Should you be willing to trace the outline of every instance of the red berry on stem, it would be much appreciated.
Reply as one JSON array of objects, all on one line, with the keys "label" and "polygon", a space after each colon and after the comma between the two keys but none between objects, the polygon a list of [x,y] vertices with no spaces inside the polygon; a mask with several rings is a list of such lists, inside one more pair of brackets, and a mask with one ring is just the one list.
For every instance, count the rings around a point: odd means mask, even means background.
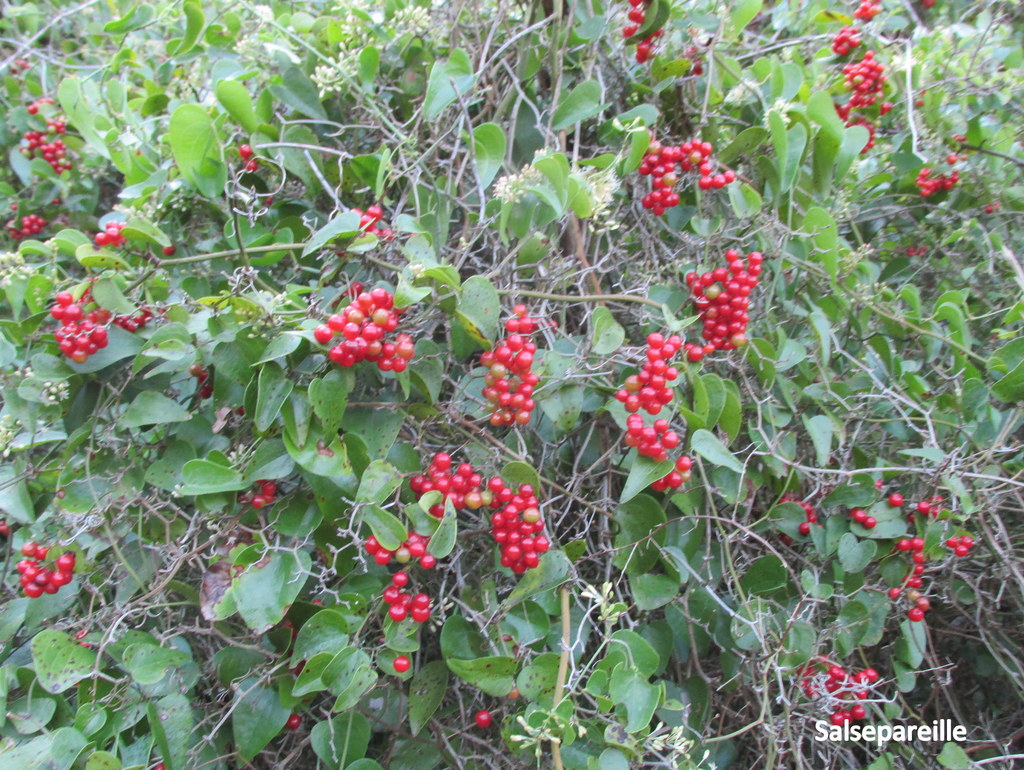
[{"label": "red berry on stem", "polygon": [[474,718],[476,725],[482,729],[486,729],[491,726],[493,719],[491,714],[487,709],[476,712]]}]

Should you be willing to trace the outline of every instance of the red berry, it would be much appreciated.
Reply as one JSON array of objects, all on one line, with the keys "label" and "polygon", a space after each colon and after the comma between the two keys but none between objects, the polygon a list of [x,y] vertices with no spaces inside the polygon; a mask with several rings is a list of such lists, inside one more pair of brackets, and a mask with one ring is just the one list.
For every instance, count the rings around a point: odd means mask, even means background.
[{"label": "red berry", "polygon": [[401,655],[396,657],[393,662],[393,666],[396,672],[400,674],[408,671],[411,666],[411,662],[408,657]]},{"label": "red berry", "polygon": [[162,252],[166,257],[173,257],[176,253],[176,247],[172,245],[163,247]]},{"label": "red berry", "polygon": [[302,720],[300,715],[296,713],[292,713],[288,718],[285,725],[286,729],[291,730],[295,730],[299,728]]},{"label": "red berry", "polygon": [[925,611],[916,606],[907,611],[907,615],[908,619],[913,622],[919,622],[923,620],[925,615]]},{"label": "red berry", "polygon": [[478,727],[482,729],[486,729],[490,727],[493,721],[491,713],[487,709],[476,712],[474,719]]},{"label": "red berry", "polygon": [[892,493],[888,498],[888,504],[893,507],[902,507],[904,503],[904,498],[902,494],[896,493]]}]

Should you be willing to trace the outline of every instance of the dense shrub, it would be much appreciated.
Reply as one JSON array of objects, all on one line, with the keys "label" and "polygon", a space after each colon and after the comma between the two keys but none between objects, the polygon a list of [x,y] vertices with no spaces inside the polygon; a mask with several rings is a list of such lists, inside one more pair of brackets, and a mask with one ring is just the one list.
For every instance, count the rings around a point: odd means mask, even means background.
[{"label": "dense shrub", "polygon": [[[1024,346],[1020,8],[1006,2],[649,2],[431,3],[53,2],[5,3],[0,26],[3,249],[0,259],[0,504],[5,542],[0,620],[0,767],[163,768],[828,768],[1011,767],[1019,757],[1024,688],[1021,664]],[[815,724],[921,725],[939,718],[966,727],[966,739],[822,742]]]}]

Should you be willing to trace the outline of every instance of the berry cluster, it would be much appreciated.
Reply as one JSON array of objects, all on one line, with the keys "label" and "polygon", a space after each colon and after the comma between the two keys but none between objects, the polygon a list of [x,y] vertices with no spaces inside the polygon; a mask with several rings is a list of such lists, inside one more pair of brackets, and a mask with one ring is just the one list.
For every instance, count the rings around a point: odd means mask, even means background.
[{"label": "berry cluster", "polygon": [[393,575],[391,584],[384,589],[383,596],[385,603],[389,605],[388,615],[394,622],[399,623],[410,617],[414,622],[423,623],[430,619],[431,613],[431,601],[429,596],[425,593],[412,594],[401,590],[409,584],[409,575],[401,570]]},{"label": "berry cluster", "polygon": [[887,78],[884,65],[874,60],[874,51],[868,50],[860,62],[852,62],[844,66],[843,71],[845,85],[852,93],[846,106],[847,110],[858,109],[875,105],[879,96],[883,94]]},{"label": "berry cluster", "polygon": [[931,607],[927,599],[921,596],[918,590],[923,586],[922,576],[925,570],[926,557],[924,553],[925,543],[923,538],[916,536],[912,538],[904,538],[899,540],[896,545],[897,551],[911,554],[913,565],[902,586],[894,587],[889,590],[890,599],[896,600],[900,597],[903,587],[907,587],[913,590],[908,595],[913,605],[908,611],[907,615],[910,620],[916,622],[923,620],[925,612]]},{"label": "berry cluster", "polygon": [[840,56],[848,55],[852,49],[860,45],[860,32],[857,27],[843,26],[833,39],[831,47],[834,53]]},{"label": "berry cluster", "polygon": [[152,318],[154,314],[149,308],[144,307],[139,309],[136,314],[123,314],[113,317],[112,322],[113,323],[126,331],[133,333],[139,329],[145,327]]},{"label": "berry cluster", "polygon": [[491,516],[492,536],[501,548],[500,564],[518,574],[538,566],[540,555],[549,550],[550,543],[547,537],[541,534],[545,524],[532,485],[522,484],[514,494],[499,476],[490,480],[488,487],[500,505],[504,502],[503,507]]},{"label": "berry cluster", "polygon": [[689,73],[690,75],[699,76],[704,74],[703,63],[703,50],[698,45],[690,45],[685,49],[684,54],[685,58],[691,62]]},{"label": "berry cluster", "polygon": [[851,674],[840,666],[831,663],[823,656],[818,656],[817,662],[806,665],[801,671],[801,688],[808,698],[816,699],[829,696],[833,699],[842,701],[830,717],[831,724],[839,726],[854,720],[866,719],[866,710],[862,703],[869,695],[868,688],[879,680],[880,676],[875,669],[870,668]]},{"label": "berry cluster", "polygon": [[[630,24],[624,27],[622,31],[623,37],[627,39],[636,35],[645,22],[647,10],[652,0],[628,0],[631,7],[628,17]],[[650,59],[657,38],[663,36],[664,30],[659,28],[638,43],[635,55],[636,61],[642,64]]]},{"label": "berry cluster", "polygon": [[20,222],[16,219],[9,222],[5,228],[10,236],[18,241],[26,237],[29,237],[38,233],[46,226],[47,221],[40,216],[33,214],[22,216]]},{"label": "berry cluster", "polygon": [[482,353],[480,364],[488,369],[484,377],[483,397],[488,401],[491,410],[490,421],[492,426],[525,425],[530,421],[535,405],[533,394],[540,378],[532,371],[537,345],[525,337],[540,328],[538,322],[529,316],[524,305],[516,305],[513,310],[514,317],[506,321],[506,331],[510,333],[506,339],[498,341],[492,350]]},{"label": "berry cluster", "polygon": [[26,110],[31,115],[35,115],[39,113],[40,106],[49,104],[50,105],[56,103],[52,97],[42,97],[27,106]]},{"label": "berry cluster", "polygon": [[666,339],[661,333],[651,333],[647,338],[646,360],[639,374],[627,376],[623,387],[616,392],[616,399],[623,403],[627,412],[634,413],[641,409],[652,415],[659,414],[663,406],[672,401],[674,394],[668,384],[678,378],[678,369],[669,363],[682,346],[682,340],[675,334]]},{"label": "berry cluster", "polygon": [[257,480],[256,484],[257,490],[253,492],[239,495],[238,502],[243,505],[250,505],[257,510],[261,509],[274,502],[277,494],[277,486],[275,482],[270,480]]},{"label": "berry cluster", "polygon": [[437,561],[435,557],[427,552],[429,538],[415,533],[410,533],[405,541],[396,550],[390,550],[383,547],[373,535],[368,537],[364,545],[366,552],[372,556],[377,564],[385,566],[393,559],[400,564],[406,564],[415,559],[419,560],[419,565],[425,569],[431,569],[436,565]]},{"label": "berry cluster", "polygon": [[[819,518],[813,506],[809,503],[799,498],[793,493],[785,493],[780,500],[781,503],[790,502],[800,505],[804,512],[805,517],[805,521],[800,523],[798,527],[799,535],[808,536],[811,530],[811,524],[818,523]],[[784,543],[789,538],[784,535]],[[786,542],[787,545],[792,543]]]},{"label": "berry cluster", "polygon": [[110,311],[97,307],[86,313],[83,308],[91,299],[88,289],[81,299],[80,303],[76,303],[71,293],[64,291],[55,294],[55,304],[50,309],[51,316],[60,322],[61,326],[54,334],[62,354],[77,363],[83,363],[93,354],[108,345],[108,332],[105,325],[110,319]]},{"label": "berry cluster", "polygon": [[[917,503],[914,507],[914,511],[907,515],[907,521],[911,524],[915,524],[915,513],[935,519],[939,518],[942,508],[942,497],[937,495],[927,500],[923,500]],[[902,507],[902,503],[897,505],[891,501],[895,497],[903,498],[901,495],[890,495],[890,503],[896,507]]]},{"label": "berry cluster", "polygon": [[201,399],[210,398],[213,394],[213,383],[209,381],[210,374],[208,370],[199,363],[194,363],[189,368],[190,375],[196,378],[199,389],[198,394]]},{"label": "berry cluster", "polygon": [[393,295],[384,288],[376,288],[369,292],[360,292],[341,313],[330,316],[326,324],[317,327],[314,331],[314,337],[320,344],[329,344],[338,332],[344,337],[344,341],[332,346],[329,351],[329,358],[341,367],[350,367],[362,361],[375,362],[381,371],[403,372],[413,357],[415,350],[412,338],[406,334],[397,335],[394,342],[385,342],[385,335],[397,328],[399,317],[404,310],[395,308]]},{"label": "berry cluster", "polygon": [[854,508],[849,511],[850,518],[855,522],[861,525],[866,529],[873,529],[877,524],[875,517],[868,515],[864,509],[858,508]]},{"label": "berry cluster", "polygon": [[17,75],[21,71],[28,70],[31,66],[29,61],[22,59],[15,59],[10,66],[10,71],[12,75]]},{"label": "berry cluster", "polygon": [[1000,201],[995,201],[985,205],[983,210],[985,214],[992,214],[997,212],[1001,210],[1002,206]]},{"label": "berry cluster", "polygon": [[856,19],[869,20],[880,13],[882,9],[880,0],[861,0],[860,4],[853,14]]},{"label": "berry cluster", "polygon": [[652,136],[648,148],[638,170],[642,176],[652,176],[652,192],[644,196],[641,202],[644,208],[651,210],[659,217],[667,210],[679,204],[680,198],[673,188],[679,179],[679,173],[691,172],[695,167],[699,173],[698,186],[701,190],[720,189],[736,180],[736,175],[730,168],[716,174],[713,152],[715,147],[709,142],[691,140],[678,145],[664,145]]},{"label": "berry cluster", "polygon": [[758,277],[762,269],[763,255],[759,252],[751,252],[744,263],[737,251],[729,250],[724,253],[729,265],[700,275],[694,272],[688,273],[686,279],[703,325],[702,337],[706,342],[702,345],[688,343],[684,345],[689,361],[698,362],[706,355],[718,350],[731,350],[745,345],[748,341],[745,334],[749,321],[749,295],[758,282]]},{"label": "berry cluster", "polygon": [[920,171],[915,181],[922,197],[927,197],[932,195],[937,192],[944,190],[951,190],[959,180],[959,173],[955,170],[948,174],[939,174],[933,177],[931,175],[933,170],[929,167],[923,167]]},{"label": "berry cluster", "polygon": [[110,222],[105,226],[104,230],[98,233],[94,237],[94,242],[99,247],[109,246],[114,247],[120,247],[124,245],[126,241],[125,237],[121,233],[125,225],[125,222]]},{"label": "berry cluster", "polygon": [[260,166],[258,159],[253,157],[254,152],[252,147],[248,144],[244,144],[238,147],[238,152],[241,159],[246,162],[244,167],[247,172],[254,172],[258,170]]},{"label": "berry cluster", "polygon": [[945,543],[946,547],[953,551],[955,557],[964,557],[969,554],[975,543],[974,539],[967,534],[962,536],[955,536],[948,539]]},{"label": "berry cluster", "polygon": [[677,489],[683,484],[689,481],[691,477],[692,460],[689,456],[682,455],[675,462],[675,468],[662,478],[652,482],[651,487],[656,491],[662,492],[668,489]]},{"label": "berry cluster", "polygon": [[918,246],[910,246],[906,248],[905,252],[907,257],[924,256],[927,252],[927,247],[922,245]]},{"label": "berry cluster", "polygon": [[[67,156],[68,150],[62,139],[52,137],[66,133],[66,125],[63,120],[47,118],[46,123],[46,132],[35,130],[26,131],[23,136],[26,143],[20,147],[21,154],[29,159],[40,157],[50,164],[55,173],[59,174],[72,168],[73,164]],[[34,106],[37,112],[39,107],[31,104],[28,111],[32,112]]]},{"label": "berry cluster", "polygon": [[21,552],[26,558],[18,562],[17,567],[24,594],[30,598],[39,598],[43,593],[56,594],[61,586],[68,584],[72,581],[76,559],[72,552],[66,552],[56,559],[53,570],[43,567],[43,561],[48,557],[49,549],[32,542],[22,545]]},{"label": "berry cluster", "polygon": [[668,420],[662,418],[655,420],[653,426],[645,426],[643,418],[640,414],[632,414],[627,419],[627,431],[623,441],[627,446],[636,448],[641,456],[650,457],[656,462],[662,462],[668,458],[668,450],[676,448],[680,442],[678,434],[670,428]]},{"label": "berry cluster", "polygon": [[[439,452],[435,454],[425,475],[417,475],[410,480],[410,488],[418,499],[428,492],[436,490],[442,493],[446,499],[450,500],[455,510],[466,508],[474,510],[485,504],[490,504],[491,500],[480,491],[483,484],[482,476],[468,463],[462,463],[452,470],[452,458],[446,453]],[[429,514],[441,519],[444,512],[444,503],[438,503],[430,507]]]},{"label": "berry cluster", "polygon": [[389,241],[394,239],[394,232],[389,228],[382,228],[378,226],[381,221],[383,216],[383,209],[378,205],[372,205],[365,212],[357,208],[351,209],[360,216],[359,229],[364,232],[375,235],[379,238]]}]

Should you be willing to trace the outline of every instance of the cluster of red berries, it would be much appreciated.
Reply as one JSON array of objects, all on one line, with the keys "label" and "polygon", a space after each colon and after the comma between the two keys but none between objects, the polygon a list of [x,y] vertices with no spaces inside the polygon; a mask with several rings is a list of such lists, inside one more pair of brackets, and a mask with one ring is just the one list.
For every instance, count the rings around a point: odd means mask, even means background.
[{"label": "cluster of red berries", "polygon": [[489,420],[492,426],[524,425],[528,424],[535,406],[533,395],[540,378],[532,371],[537,346],[526,337],[540,328],[537,320],[530,317],[524,305],[516,305],[513,309],[514,317],[507,320],[505,326],[509,336],[481,355],[480,364],[487,368],[482,395],[489,403],[491,411]]},{"label": "cluster of red berries", "polygon": [[77,363],[83,363],[93,354],[108,345],[108,332],[105,325],[110,319],[111,315],[109,310],[97,307],[86,314],[82,307],[91,300],[88,290],[82,297],[80,303],[76,303],[70,292],[62,291],[55,294],[55,303],[50,309],[51,316],[60,322],[62,326],[54,334],[62,354]]},{"label": "cluster of red berries", "polygon": [[429,596],[425,593],[412,594],[401,590],[409,584],[409,575],[401,570],[393,575],[391,584],[384,589],[383,596],[385,603],[389,605],[388,615],[394,622],[399,623],[410,617],[414,622],[423,623],[430,619],[431,613],[431,601]]},{"label": "cluster of red berries", "polygon": [[1001,210],[1002,206],[1000,201],[995,201],[985,205],[983,210],[985,214],[992,214],[997,212]]},{"label": "cluster of red berries", "polygon": [[239,495],[238,502],[243,505],[249,505],[258,510],[263,508],[271,504],[275,501],[277,493],[277,486],[275,482],[270,480],[256,480],[257,491]]},{"label": "cluster of red berries", "polygon": [[[913,511],[907,515],[907,521],[911,524],[915,523],[915,517],[917,514],[934,519],[938,518],[942,509],[942,497],[937,495],[927,500],[923,500],[915,504]],[[903,496],[898,493],[895,493],[889,496],[889,504],[895,507],[902,507],[903,503]]]},{"label": "cluster of red berries", "polygon": [[679,173],[687,173],[696,168],[699,174],[698,186],[701,190],[720,189],[736,180],[736,174],[730,169],[716,173],[713,151],[715,147],[709,142],[691,140],[678,145],[664,145],[652,135],[648,148],[638,170],[642,176],[652,176],[652,192],[644,196],[641,201],[643,207],[660,217],[667,210],[679,204],[681,198],[673,189],[679,178]]},{"label": "cluster of red berries", "polygon": [[[628,0],[631,7],[628,17],[630,23],[622,29],[623,37],[627,39],[635,36],[645,21],[647,9],[651,3],[651,0]],[[663,36],[664,30],[659,28],[638,43],[635,57],[637,62],[643,64],[650,58],[657,38]]]},{"label": "cluster of red berries", "polygon": [[857,27],[843,26],[835,36],[832,42],[831,48],[835,54],[842,56],[848,55],[852,49],[860,45],[860,31]]},{"label": "cluster of red berries", "polygon": [[383,209],[378,205],[372,205],[365,212],[357,208],[351,209],[360,216],[359,229],[364,232],[375,235],[380,238],[389,241],[394,239],[394,232],[389,228],[382,228],[378,226],[383,217]]},{"label": "cluster of red berries", "polygon": [[391,550],[384,548],[373,535],[368,537],[364,545],[366,552],[372,556],[377,564],[384,566],[390,563],[392,559],[401,564],[406,564],[415,559],[419,561],[419,565],[425,569],[432,569],[437,563],[436,557],[426,552],[430,538],[414,533],[410,533],[407,538],[397,549]]},{"label": "cluster of red berries", "polygon": [[975,544],[974,539],[967,534],[962,536],[955,536],[948,539],[945,543],[946,547],[953,551],[955,557],[964,557],[968,555]]},{"label": "cluster of red berries", "polygon": [[42,97],[27,106],[27,112],[32,115],[38,114],[40,106],[49,104],[50,105],[56,103],[52,97]]},{"label": "cluster of red berries", "polygon": [[126,238],[120,233],[125,226],[125,222],[110,222],[105,226],[104,230],[98,233],[94,237],[94,242],[99,247],[109,246],[114,247],[122,247],[126,242]]},{"label": "cluster of red berries", "polygon": [[912,538],[901,538],[896,545],[897,551],[911,554],[913,565],[902,585],[889,589],[889,597],[894,600],[898,599],[902,593],[903,586],[914,590],[910,597],[913,605],[908,611],[907,615],[910,620],[916,622],[923,620],[925,612],[930,608],[930,604],[926,598],[920,596],[918,591],[923,585],[922,576],[925,570],[926,557],[924,553],[925,542],[922,537],[916,536]]},{"label": "cluster of red berries", "polygon": [[28,70],[31,66],[29,61],[22,59],[15,59],[10,66],[10,72],[15,75],[22,71]]},{"label": "cluster of red berries", "polygon": [[933,177],[931,175],[933,170],[929,167],[923,167],[920,171],[915,181],[922,197],[927,197],[932,195],[937,192],[944,190],[951,190],[959,180],[959,173],[954,170],[948,175],[940,173]]},{"label": "cluster of red berries", "polygon": [[698,362],[706,355],[719,350],[729,350],[741,347],[747,343],[746,330],[749,323],[749,295],[758,283],[764,256],[759,252],[750,252],[744,261],[736,250],[730,250],[724,252],[728,265],[700,275],[694,272],[688,273],[685,278],[695,302],[695,306],[703,324],[702,337],[705,341],[703,345],[691,343],[684,345],[689,361]]},{"label": "cluster of red berries", "polygon": [[508,501],[491,516],[491,534],[501,548],[500,564],[518,574],[538,566],[540,555],[549,550],[550,543],[547,537],[542,534],[544,523],[537,498],[531,485],[523,483],[514,494],[499,476],[490,480],[488,487],[497,502]]},{"label": "cluster of red berries", "polygon": [[133,333],[139,329],[145,327],[153,317],[153,311],[146,307],[139,309],[137,313],[133,314],[121,314],[113,317],[112,322],[113,323],[126,331]]},{"label": "cluster of red berries", "polygon": [[40,157],[50,164],[55,173],[59,174],[74,167],[68,156],[68,150],[62,139],[56,138],[49,140],[51,135],[64,134],[66,130],[66,124],[61,119],[46,119],[47,131],[30,130],[25,132],[23,136],[26,143],[20,147],[21,154],[29,159]]},{"label": "cluster of red berries", "polygon": [[[474,510],[492,502],[490,497],[485,498],[481,490],[484,478],[468,463],[462,463],[452,470],[452,457],[446,453],[440,452],[434,455],[426,474],[414,476],[410,481],[410,488],[418,499],[428,492],[438,490],[451,502],[455,510],[466,508]],[[444,503],[438,503],[430,507],[429,514],[441,519],[444,512]]]},{"label": "cluster of red berries", "polygon": [[695,76],[699,76],[704,74],[703,63],[703,50],[698,45],[690,45],[684,50],[684,55],[691,63],[690,69],[688,74]]},{"label": "cluster of red berries", "polygon": [[627,412],[634,413],[641,409],[652,415],[659,414],[663,406],[671,402],[674,396],[669,384],[678,378],[678,369],[669,363],[682,346],[682,339],[676,334],[666,338],[661,333],[651,333],[647,338],[646,360],[638,374],[627,376],[623,387],[616,392],[615,398],[623,403]]},{"label": "cluster of red berries", "polygon": [[918,246],[910,246],[906,248],[905,252],[907,257],[924,256],[927,252],[927,247],[922,245]]},{"label": "cluster of red berries", "polygon": [[247,172],[254,172],[258,170],[260,166],[258,159],[253,157],[254,152],[252,147],[248,144],[244,144],[238,147],[238,152],[241,159],[246,162],[244,167]]},{"label": "cluster of red berries", "polygon": [[678,458],[675,462],[675,468],[663,477],[651,483],[651,487],[656,491],[663,492],[669,489],[677,489],[683,484],[689,481],[691,477],[692,460],[689,456],[683,455]]},{"label": "cluster of red berries", "polygon": [[196,379],[199,386],[198,396],[202,399],[210,398],[213,394],[213,383],[209,381],[210,373],[205,367],[198,363],[194,363],[189,368],[189,374]]},{"label": "cluster of red berries", "polygon": [[[803,536],[809,536],[811,529],[811,524],[818,523],[819,518],[813,506],[809,503],[799,498],[793,493],[786,493],[780,499],[780,503],[791,502],[800,505],[804,512],[805,517],[805,521],[800,523],[798,527],[799,534]],[[783,542],[788,545],[792,544],[792,539],[786,535],[782,535]]]},{"label": "cluster of red berries", "polygon": [[884,91],[884,86],[887,80],[884,65],[874,60],[874,51],[868,50],[860,62],[852,62],[844,66],[843,70],[845,86],[852,92],[850,99],[846,106],[847,110],[873,106]]},{"label": "cluster of red berries", "polygon": [[645,426],[643,417],[638,414],[632,414],[627,419],[627,431],[623,441],[627,446],[637,448],[639,455],[652,458],[656,462],[661,462],[667,459],[669,450],[676,448],[680,444],[680,439],[677,433],[670,429],[669,421],[662,418],[655,420],[652,426]]},{"label": "cluster of red berries", "polygon": [[30,598],[39,598],[43,593],[56,594],[61,586],[68,584],[72,581],[76,558],[72,552],[66,552],[56,559],[53,570],[43,567],[43,561],[48,557],[49,549],[32,542],[22,545],[21,552],[26,558],[18,562],[17,567],[24,594]]},{"label": "cluster of red berries", "polygon": [[854,17],[863,20],[869,20],[880,13],[882,9],[880,0],[861,0],[860,4],[854,13]]},{"label": "cluster of red berries", "polygon": [[37,234],[46,226],[47,222],[43,217],[33,214],[22,216],[19,224],[18,218],[8,222],[5,228],[10,236],[17,241],[30,236]]},{"label": "cluster of red berries", "polygon": [[403,309],[394,308],[394,296],[384,288],[376,288],[369,292],[360,292],[341,313],[330,316],[326,324],[317,327],[314,331],[314,337],[320,344],[329,344],[338,332],[344,337],[344,341],[332,346],[329,351],[329,358],[341,367],[350,367],[362,361],[375,362],[381,371],[403,372],[414,355],[415,347],[412,338],[406,334],[398,334],[393,342],[385,341],[385,335],[396,329]]},{"label": "cluster of red berries", "polygon": [[877,521],[875,517],[871,516],[862,508],[854,508],[849,511],[850,518],[855,522],[861,525],[866,529],[874,529],[877,525]]},{"label": "cluster of red berries", "polygon": [[869,695],[868,688],[879,680],[880,676],[875,669],[870,668],[851,674],[840,666],[831,663],[823,656],[818,656],[816,663],[809,663],[801,669],[801,687],[807,698],[816,699],[829,696],[834,699],[845,701],[830,716],[831,725],[840,726],[850,721],[866,719],[867,711],[862,703]]}]

